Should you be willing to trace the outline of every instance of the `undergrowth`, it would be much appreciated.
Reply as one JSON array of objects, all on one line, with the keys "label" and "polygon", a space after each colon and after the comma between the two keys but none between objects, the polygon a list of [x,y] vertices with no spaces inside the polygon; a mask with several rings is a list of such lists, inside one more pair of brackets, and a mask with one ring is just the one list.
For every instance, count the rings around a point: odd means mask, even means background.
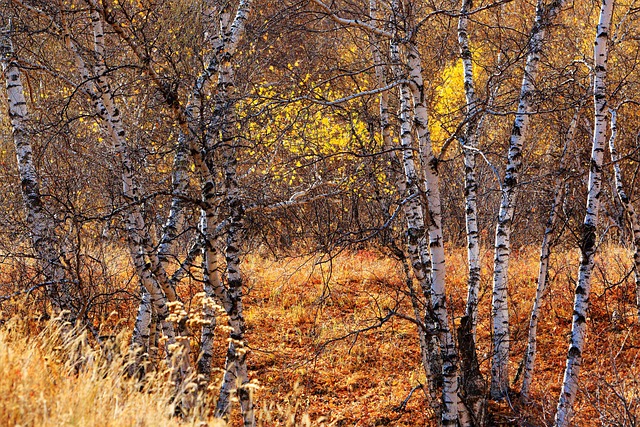
[{"label": "undergrowth", "polygon": [[[334,259],[275,260],[252,255],[244,264],[249,376],[260,385],[254,396],[260,426],[433,426],[417,342],[416,326],[400,317],[387,315],[392,311],[410,316],[412,312],[400,264],[379,252],[366,250],[342,254]],[[101,348],[83,333],[64,343],[59,330],[34,318],[27,300],[21,300],[20,307],[6,303],[1,307],[6,316],[0,327],[0,425],[34,426],[214,426],[222,424],[210,416],[221,373],[213,379],[207,401],[190,416],[174,417],[176,397],[167,370],[150,371],[143,383],[124,374],[129,362],[128,348],[132,319],[118,314],[115,319],[106,319],[107,344]],[[629,253],[619,247],[606,247],[598,258],[588,321],[589,329],[574,426],[638,426],[640,370],[640,337]],[[566,356],[578,259],[577,252],[557,252],[552,256],[549,293],[543,305],[539,326],[538,359],[530,404],[524,406],[518,403],[519,384],[514,382],[510,401],[491,405],[495,425],[551,426]],[[529,313],[535,291],[538,253],[535,247],[512,253],[510,273],[510,304],[512,344],[511,373],[513,380],[524,353]],[[478,353],[483,373],[489,375],[490,344],[491,252],[484,251],[478,329]],[[456,325],[464,308],[466,293],[465,251],[450,250],[447,265],[450,306]],[[184,286],[182,297],[192,311],[197,309],[196,284]],[[219,331],[213,363],[217,367],[224,366],[225,339]],[[239,416],[237,408],[232,415],[232,424],[237,424]],[[198,350],[198,338],[192,338],[193,349]],[[124,308],[114,305],[113,312],[122,313]]]}]

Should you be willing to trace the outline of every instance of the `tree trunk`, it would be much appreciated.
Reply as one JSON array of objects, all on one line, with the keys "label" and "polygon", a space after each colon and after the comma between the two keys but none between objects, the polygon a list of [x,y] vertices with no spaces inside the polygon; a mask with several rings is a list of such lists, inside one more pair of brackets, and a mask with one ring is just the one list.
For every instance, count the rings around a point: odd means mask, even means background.
[{"label": "tree trunk", "polygon": [[138,309],[131,341],[131,349],[134,359],[133,363],[129,370],[129,375],[142,377],[144,374],[142,366],[143,359],[150,349],[150,340],[152,325],[152,313],[151,294],[143,287],[141,287],[141,300]]},{"label": "tree trunk", "polygon": [[465,212],[467,240],[468,277],[465,313],[458,331],[458,343],[460,350],[461,368],[462,399],[472,415],[474,425],[482,425],[486,408],[486,383],[480,371],[476,351],[476,335],[478,298],[480,281],[480,271],[478,227],[477,220],[477,192],[476,171],[477,143],[479,127],[479,119],[478,102],[475,92],[475,83],[473,75],[473,64],[468,32],[468,14],[473,5],[472,0],[463,0],[458,23],[458,41],[464,74],[464,84],[466,103],[466,125],[464,135],[460,142],[463,148],[465,171]]},{"label": "tree trunk", "polygon": [[46,285],[46,291],[56,316],[62,316],[61,320],[73,322],[76,316],[70,293],[70,289],[60,257],[60,245],[55,233],[55,223],[45,212],[40,189],[39,177],[33,159],[33,151],[27,126],[28,116],[27,105],[21,78],[21,72],[13,48],[11,37],[11,28],[5,28],[0,35],[0,59],[5,77],[8,102],[8,115],[11,122],[13,139],[17,161],[22,193],[32,245],[37,255]]},{"label": "tree trunk", "polygon": [[[420,202],[418,189],[416,185],[417,177],[412,151],[402,150],[403,159],[408,156],[403,162],[405,172],[402,178],[394,176],[393,180],[399,194],[406,198],[402,206],[407,222],[407,242],[410,261],[413,273],[421,288],[426,304],[425,308],[420,308],[417,295],[413,287],[411,276],[408,271],[407,284],[409,288],[415,316],[424,322],[425,328],[418,328],[421,355],[427,379],[431,405],[438,419],[440,419],[440,399],[438,395],[441,373],[441,366],[438,354],[434,354],[434,334],[428,331],[433,322],[430,307],[431,303],[429,275],[426,270],[426,263],[430,263],[430,257],[424,236],[424,218]],[[380,118],[380,124],[383,146],[391,165],[399,163],[399,159],[393,147],[389,109],[389,93],[385,91],[380,94],[379,104]],[[372,54],[378,87],[383,87],[387,86],[380,45],[383,43],[380,36],[373,34],[372,39]],[[401,118],[402,128],[410,132],[401,131],[407,138],[411,136],[411,127],[409,97],[407,91],[402,92],[401,88],[402,109]],[[377,1],[370,0],[370,15],[376,19],[380,18]],[[394,42],[391,47],[392,60],[396,63],[399,59],[398,45]],[[406,139],[403,146],[413,145]],[[403,265],[408,263],[402,252]],[[411,192],[407,193],[407,188],[412,188]],[[400,71],[396,69],[397,78]]]},{"label": "tree trunk", "polygon": [[[198,372],[202,377],[200,382],[203,387],[206,387],[210,381],[211,375],[211,362],[213,355],[213,350],[214,336],[216,325],[215,308],[216,300],[226,302],[226,296],[224,293],[224,288],[221,282],[218,261],[218,255],[215,243],[217,237],[214,233],[214,216],[209,214],[208,209],[202,211],[201,216],[201,230],[205,238],[205,243],[203,249],[203,271],[204,291],[205,297],[203,301],[203,321],[205,322],[202,327],[200,353],[198,361]],[[230,304],[226,303],[225,307]]]},{"label": "tree trunk", "polygon": [[427,227],[431,257],[431,299],[432,307],[437,323],[437,332],[440,343],[442,359],[443,389],[443,405],[442,422],[444,426],[457,425],[459,412],[461,415],[461,423],[465,425],[466,412],[459,399],[459,361],[454,338],[449,321],[449,315],[446,302],[446,287],[444,243],[441,220],[441,202],[439,186],[438,160],[433,153],[432,144],[428,127],[428,115],[425,98],[420,55],[414,42],[410,41],[406,44],[407,54],[407,64],[409,72],[409,86],[413,100],[414,121],[419,143],[421,162],[428,209]]},{"label": "tree trunk", "polygon": [[579,117],[579,111],[576,111],[569,126],[561,156],[559,162],[558,170],[553,189],[553,198],[548,218],[541,245],[539,264],[539,272],[538,276],[536,294],[531,313],[529,323],[527,347],[524,360],[523,382],[520,396],[523,402],[528,401],[535,366],[537,339],[537,327],[539,316],[540,306],[545,295],[548,283],[548,269],[550,254],[550,238],[555,229],[556,219],[563,197],[564,180],[562,175],[564,168],[565,156],[567,152],[569,144],[573,141]]},{"label": "tree trunk", "polygon": [[463,0],[458,25],[458,40],[464,73],[464,83],[466,103],[466,124],[464,136],[462,141],[465,169],[465,210],[467,241],[468,275],[468,293],[465,314],[469,318],[474,344],[477,319],[477,310],[480,276],[479,246],[477,216],[477,186],[475,169],[477,153],[477,134],[479,118],[478,103],[475,93],[475,82],[473,76],[473,68],[472,53],[470,49],[468,31],[468,13],[473,4],[472,0]]},{"label": "tree trunk", "polygon": [[225,372],[221,386],[219,399],[216,411],[216,417],[227,418],[231,407],[231,393],[235,388],[239,400],[245,426],[255,426],[256,422],[246,361],[246,349],[244,339],[246,328],[244,317],[242,300],[243,294],[240,267],[240,246],[243,229],[244,208],[237,177],[238,140],[231,130],[233,126],[232,122],[235,118],[235,107],[232,97],[235,85],[231,60],[236,51],[239,40],[244,31],[244,24],[249,12],[250,0],[240,1],[233,23],[229,26],[229,14],[225,7],[220,15],[220,34],[222,45],[219,57],[219,71],[213,121],[216,136],[223,145],[225,196],[225,206],[229,215],[229,223],[225,253],[227,284],[226,310],[231,331],[225,366]]},{"label": "tree trunk", "polygon": [[[400,138],[402,161],[405,179],[403,186],[406,195],[403,208],[407,225],[407,246],[413,272],[420,286],[426,303],[424,321],[428,331],[432,331],[426,343],[429,348],[430,369],[433,377],[433,387],[437,390],[441,390],[443,385],[442,366],[442,357],[439,347],[437,332],[437,321],[433,312],[432,296],[431,257],[426,236],[425,217],[429,214],[424,212],[425,206],[421,202],[420,180],[414,157],[414,141],[413,126],[414,120],[410,90],[407,84],[401,84],[399,89],[400,105]],[[396,66],[395,74],[398,79],[402,77],[398,64],[400,63],[399,48],[395,40],[391,44],[391,60]],[[437,412],[442,413],[442,403],[440,398],[440,408]]]},{"label": "tree trunk", "polygon": [[509,332],[508,291],[507,287],[510,250],[510,241],[516,194],[522,163],[522,150],[532,109],[532,102],[542,49],[547,28],[563,4],[565,0],[554,0],[546,7],[538,0],[535,23],[531,31],[528,52],[514,124],[511,132],[505,177],[501,187],[502,194],[495,237],[494,273],[492,301],[493,347],[491,375],[491,397],[498,400],[503,399],[508,394],[509,378],[508,368],[509,356]]},{"label": "tree trunk", "polygon": [[608,37],[614,4],[614,0],[603,0],[600,15],[594,46],[595,73],[594,80],[594,124],[593,141],[590,166],[586,213],[582,228],[581,248],[581,256],[574,302],[571,336],[563,382],[558,404],[555,422],[555,427],[567,427],[571,421],[573,405],[578,389],[578,378],[582,362],[582,353],[584,348],[586,333],[586,323],[592,272],[596,247],[596,233],[601,191],[601,178],[602,166],[607,127],[606,116],[607,111],[606,106],[607,101],[606,82],[608,47]]},{"label": "tree trunk", "polygon": [[640,219],[634,206],[624,189],[622,171],[619,163],[620,159],[615,146],[615,141],[617,134],[617,110],[611,108],[610,112],[611,118],[611,134],[609,140],[609,148],[614,170],[614,176],[617,195],[628,217],[631,224],[633,238],[632,239],[634,253],[633,255],[637,314],[640,320]]},{"label": "tree trunk", "polygon": [[[112,92],[106,77],[104,42],[104,34],[101,17],[97,11],[95,3],[92,0],[91,21],[94,38],[94,45],[96,84],[97,93],[94,97],[94,104],[99,115],[106,121],[115,150],[121,158],[123,194],[126,200],[133,205],[127,217],[127,233],[129,240],[129,248],[136,272],[142,284],[150,295],[152,303],[162,327],[163,334],[168,338],[168,344],[175,344],[175,336],[174,327],[168,319],[167,294],[172,295],[171,291],[167,288],[168,280],[164,283],[164,289],[151,271],[151,264],[146,261],[147,249],[150,245],[146,233],[146,228],[139,203],[140,199],[139,189],[135,183],[133,176],[133,167],[128,152],[126,139],[120,111],[115,105]],[[78,55],[81,74],[88,74],[86,68]],[[169,350],[166,357],[171,358]]]}]

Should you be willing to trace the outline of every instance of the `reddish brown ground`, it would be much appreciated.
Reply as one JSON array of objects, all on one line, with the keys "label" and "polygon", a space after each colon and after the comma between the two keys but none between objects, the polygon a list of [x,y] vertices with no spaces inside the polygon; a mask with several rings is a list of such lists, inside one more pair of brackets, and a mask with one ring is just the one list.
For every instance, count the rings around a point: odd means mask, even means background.
[{"label": "reddish brown ground", "polygon": [[[263,426],[331,425],[336,426],[433,426],[426,392],[419,387],[403,407],[402,403],[417,385],[425,384],[425,375],[421,366],[415,325],[396,316],[378,328],[377,323],[393,308],[408,316],[412,314],[400,264],[375,251],[362,250],[356,253],[343,253],[328,263],[313,259],[273,260],[252,256],[242,265],[247,288],[245,302],[250,375],[261,384],[255,396]],[[640,413],[640,328],[637,322],[630,253],[619,247],[602,247],[595,271],[588,328],[588,339],[574,426],[613,426],[638,425]],[[539,354],[531,402],[522,406],[517,395],[520,386],[517,382],[510,402],[491,403],[493,425],[536,426],[551,425],[561,383],[570,329],[574,287],[578,261],[577,252],[553,254],[550,273],[551,287],[545,301],[539,328]],[[525,348],[528,320],[534,294],[538,268],[536,248],[513,252],[510,273],[510,302],[512,347],[511,372],[514,378]],[[483,265],[478,332],[481,368],[486,375],[489,370],[491,276],[492,253],[484,251],[482,261]],[[466,299],[466,273],[465,250],[448,250],[447,278],[450,308],[457,325]],[[115,306],[104,306],[105,319],[113,311],[102,332],[108,334],[124,326],[136,308],[120,301]],[[32,319],[40,304],[33,296],[2,307],[4,319],[17,315]],[[198,298],[190,298],[200,291],[198,281],[193,281],[181,288],[188,310],[199,311]],[[215,366],[224,367],[225,334],[218,330]],[[123,281],[131,276],[124,252],[120,261],[110,264]]]},{"label": "reddish brown ground", "polygon": [[[249,360],[252,377],[258,379],[262,387],[257,395],[258,405],[295,405],[299,414],[308,412],[315,425],[324,417],[327,424],[350,426],[409,426],[432,425],[428,401],[422,389],[416,390],[403,409],[398,408],[416,385],[425,384],[425,375],[420,364],[415,325],[396,317],[383,325],[361,333],[354,332],[374,325],[387,314],[387,308],[399,307],[408,316],[411,312],[403,283],[401,266],[372,250],[353,254],[342,254],[330,264],[315,265],[312,259],[300,268],[299,261],[279,262],[253,258],[244,265],[250,288],[246,301],[249,343],[252,349]],[[640,370],[637,362],[640,337],[634,305],[633,274],[622,280],[630,269],[629,253],[619,248],[607,247],[598,261],[592,293],[587,346],[575,426],[613,425],[625,415],[624,405],[638,406]],[[551,288],[545,302],[539,328],[539,356],[531,403],[523,407],[514,393],[511,402],[491,403],[495,425],[547,425],[551,423],[559,391],[570,330],[573,294],[578,258],[575,252],[554,255],[550,274]],[[535,249],[513,253],[510,275],[510,311],[512,318],[512,376],[517,371],[526,343],[528,318],[535,290],[538,253]],[[457,250],[449,253],[448,274],[451,307],[456,323],[463,309],[466,292],[465,251]],[[489,323],[491,270],[483,268],[480,306],[479,353],[484,373],[489,371]],[[491,265],[491,253],[484,252],[483,265]]]}]

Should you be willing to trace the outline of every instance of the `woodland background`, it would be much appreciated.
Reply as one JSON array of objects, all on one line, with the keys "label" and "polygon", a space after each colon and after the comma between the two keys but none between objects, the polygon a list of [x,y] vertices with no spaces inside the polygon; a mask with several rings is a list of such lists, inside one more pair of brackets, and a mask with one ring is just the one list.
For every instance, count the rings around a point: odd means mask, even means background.
[{"label": "woodland background", "polygon": [[0,44],[6,89],[0,132],[0,297],[3,340],[0,423],[31,425],[138,425],[218,423],[253,425],[639,425],[640,222],[636,214],[639,161],[640,5],[636,0],[510,1],[386,1],[28,0],[1,0]]}]

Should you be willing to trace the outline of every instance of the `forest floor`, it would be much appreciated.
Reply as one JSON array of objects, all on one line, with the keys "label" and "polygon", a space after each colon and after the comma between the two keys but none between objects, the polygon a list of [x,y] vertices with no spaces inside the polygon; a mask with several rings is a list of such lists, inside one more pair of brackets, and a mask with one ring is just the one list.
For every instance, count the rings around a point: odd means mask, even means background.
[{"label": "forest floor", "polygon": [[[400,264],[375,251],[363,250],[353,253],[343,253],[330,260],[317,258],[277,260],[249,256],[243,269],[247,285],[245,303],[250,376],[261,385],[254,395],[262,425],[391,426],[432,426],[415,325],[399,317],[388,317],[389,309],[411,316],[412,312]],[[0,425],[156,426],[185,425],[167,414],[169,396],[166,387],[148,387],[146,393],[136,392],[135,386],[98,364],[79,373],[64,360],[51,332],[36,333],[32,322],[8,318],[6,313],[0,333]],[[606,247],[597,261],[592,292],[587,343],[574,426],[636,425],[640,420],[640,339],[630,254],[622,248]],[[552,255],[549,292],[543,304],[539,327],[539,352],[531,400],[526,406],[519,403],[517,391],[521,385],[516,381],[510,401],[491,405],[493,426],[551,426],[560,387],[571,323],[573,292],[578,262],[577,252],[562,252]],[[533,249],[513,252],[510,271],[510,310],[512,325],[511,375],[514,379],[525,349],[529,314],[535,292],[538,252]],[[466,297],[465,250],[451,250],[447,264],[450,308],[457,323]],[[486,267],[482,272],[478,334],[481,368],[486,375],[489,370],[491,271]],[[219,338],[214,365],[224,366],[224,340]],[[194,300],[195,287],[187,286],[183,297],[187,303]],[[483,252],[483,266],[492,265],[491,252]],[[91,359],[91,349],[79,347],[85,361]],[[132,321],[124,318],[120,326]]]}]

